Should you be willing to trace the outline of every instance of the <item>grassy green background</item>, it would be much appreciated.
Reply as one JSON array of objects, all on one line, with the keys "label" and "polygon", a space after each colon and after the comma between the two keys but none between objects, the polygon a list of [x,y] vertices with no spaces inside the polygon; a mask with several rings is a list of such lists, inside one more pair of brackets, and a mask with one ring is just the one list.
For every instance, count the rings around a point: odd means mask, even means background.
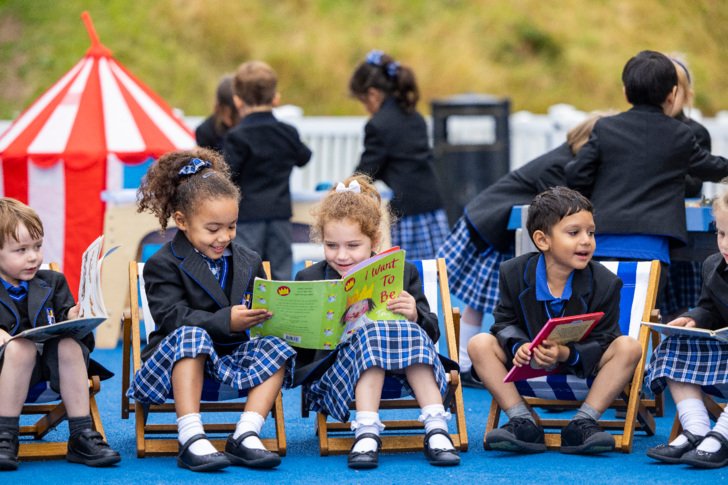
[{"label": "grassy green background", "polygon": [[116,58],[172,105],[193,116],[209,113],[218,78],[245,60],[256,58],[269,62],[279,74],[283,102],[301,106],[308,115],[365,114],[362,108],[347,95],[347,82],[353,68],[371,48],[381,48],[415,69],[423,96],[420,111],[429,112],[429,100],[457,93],[478,92],[511,97],[512,109],[542,112],[555,103],[566,102],[584,110],[627,107],[621,92],[620,72],[627,59],[642,48],[684,53],[695,78],[696,106],[708,115],[728,107],[728,48],[728,2],[724,0],[359,0],[88,0],[0,0],[0,119],[12,119],[80,59],[90,44],[79,13],[89,9],[102,42],[113,51]]}]

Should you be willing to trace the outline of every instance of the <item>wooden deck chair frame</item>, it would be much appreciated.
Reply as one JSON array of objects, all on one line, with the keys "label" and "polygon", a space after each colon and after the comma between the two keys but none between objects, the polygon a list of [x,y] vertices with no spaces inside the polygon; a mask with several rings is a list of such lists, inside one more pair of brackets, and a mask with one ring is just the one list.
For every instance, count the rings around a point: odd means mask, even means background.
[{"label": "wooden deck chair frame", "polygon": [[[626,399],[617,399],[610,405],[609,409],[626,410],[624,419],[616,418],[612,420],[603,419],[598,422],[604,429],[621,431],[613,435],[615,440],[615,449],[627,453],[631,452],[635,429],[643,430],[649,435],[653,435],[656,428],[653,411],[662,416],[663,404],[661,399],[647,399],[643,397],[642,388],[646,361],[650,342],[654,348],[659,342],[659,334],[645,326],[641,326],[638,339],[642,350],[642,356],[636,368],[630,384],[626,387],[624,392]],[[651,261],[649,280],[642,319],[644,321],[656,321],[657,315],[654,309],[657,295],[660,271],[660,262]],[[578,408],[584,401],[578,401],[534,398],[522,397],[531,408],[561,409],[566,408]],[[487,420],[485,435],[499,426],[500,415],[502,410],[493,398]],[[538,415],[539,424],[546,430],[561,429],[569,423],[569,419],[544,419]],[[560,434],[546,432],[545,437],[547,449],[558,449],[561,443]],[[485,447],[485,436],[483,442]]]},{"label": "wooden deck chair frame", "polygon": [[[22,409],[21,416],[40,416],[34,424],[20,426],[20,436],[31,436],[36,440],[42,440],[49,432],[57,427],[66,417],[66,411],[64,403],[60,400],[44,403],[26,403]],[[31,442],[27,440],[20,440],[19,451],[19,459],[24,460],[65,458],[67,451],[67,441],[51,442]],[[92,376],[89,380],[89,395],[90,413],[94,429],[106,438],[95,396],[100,390],[100,377]],[[51,263],[46,267],[41,268],[61,272],[57,263]]]},{"label": "wooden deck chair frame", "polygon": [[[178,453],[177,427],[176,423],[166,424],[147,424],[145,419],[148,414],[157,413],[175,414],[174,403],[145,406],[128,398],[125,393],[129,387],[131,377],[141,368],[141,346],[139,297],[138,282],[142,263],[131,261],[129,267],[130,312],[123,320],[123,357],[121,407],[122,418],[127,420],[131,413],[135,413],[135,426],[137,457],[157,455],[172,455]],[[282,456],[286,455],[286,440],[282,396],[280,392],[275,400],[271,411],[275,426],[275,438],[266,438],[260,439],[268,449]],[[218,412],[241,414],[244,410],[245,398],[241,398],[231,401],[201,402],[200,413]],[[205,423],[204,428],[207,433],[232,433],[235,429],[235,423]],[[226,439],[209,439],[217,450],[224,451]],[[266,274],[270,276],[270,266],[268,262],[263,262]],[[159,437],[159,435],[173,435],[173,437]]]},{"label": "wooden deck chair frame", "polygon": [[[441,258],[433,260],[439,290],[440,302],[443,314],[440,318],[444,325],[448,356],[451,360],[458,361],[458,339],[460,314],[458,309],[452,307],[447,276],[445,260]],[[423,424],[416,420],[399,420],[381,420],[387,428],[382,435],[382,450],[388,452],[396,451],[401,452],[418,451],[423,449],[423,434],[411,432],[415,430],[424,430]],[[325,456],[331,454],[342,454],[350,452],[354,439],[350,429],[351,423],[328,422],[327,415],[319,412],[316,416],[316,432],[319,439],[320,455]],[[448,375],[448,389],[444,399],[445,406],[451,413],[454,418],[455,433],[450,434],[455,448],[461,451],[468,451],[468,439],[465,418],[462,388],[458,371],[451,371]],[[383,399],[380,404],[380,409],[420,409],[417,401],[411,397],[400,399]],[[308,417],[309,412],[304,401],[302,391],[302,417]],[[431,310],[436,311],[438,307],[436,302],[429,301]],[[312,261],[305,261],[306,267],[311,265]],[[354,403],[350,403],[350,409],[355,409]]]}]

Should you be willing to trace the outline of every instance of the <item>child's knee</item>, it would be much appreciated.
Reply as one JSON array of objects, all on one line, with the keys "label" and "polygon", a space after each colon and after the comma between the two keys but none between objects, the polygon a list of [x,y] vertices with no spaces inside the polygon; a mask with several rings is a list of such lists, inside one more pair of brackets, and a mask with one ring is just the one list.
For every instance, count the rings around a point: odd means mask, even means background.
[{"label": "child's knee", "polygon": [[61,361],[75,360],[83,357],[83,353],[81,350],[80,344],[75,340],[71,338],[64,338],[59,341],[58,346],[58,356]]},{"label": "child's knee", "polygon": [[479,333],[470,339],[467,349],[470,359],[474,362],[479,361],[495,353],[495,347],[500,345],[497,340],[491,333]]},{"label": "child's knee", "polygon": [[7,343],[4,352],[4,363],[7,365],[27,367],[35,365],[37,349],[35,343],[32,342],[26,339],[16,339]]},{"label": "child's knee", "polygon": [[642,351],[640,343],[634,338],[627,336],[621,336],[614,340],[612,344],[615,349],[615,354],[626,360],[630,365],[636,365],[639,361],[642,355]]}]

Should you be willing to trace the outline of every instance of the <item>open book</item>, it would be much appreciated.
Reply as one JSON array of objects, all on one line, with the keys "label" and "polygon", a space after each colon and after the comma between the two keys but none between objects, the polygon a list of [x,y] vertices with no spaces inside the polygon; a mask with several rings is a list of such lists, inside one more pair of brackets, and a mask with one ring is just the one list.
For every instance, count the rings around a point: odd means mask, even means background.
[{"label": "open book", "polygon": [[655,330],[666,336],[681,335],[693,337],[700,337],[719,340],[719,341],[728,342],[728,327],[726,327],[715,330],[706,329],[694,327],[688,327],[670,326],[666,324],[647,322],[642,322],[642,324]]},{"label": "open book", "polygon": [[292,345],[303,348],[320,349],[330,349],[349,338],[358,328],[373,320],[404,320],[404,317],[386,309],[387,301],[396,298],[403,289],[405,251],[398,248],[393,248],[361,262],[345,274],[341,279],[312,281],[276,281],[256,278],[252,300],[252,308],[266,308],[274,314],[270,319],[250,329],[251,337],[272,335],[282,338]]},{"label": "open book", "polygon": [[81,270],[81,278],[78,291],[80,309],[78,318],[57,323],[49,316],[47,325],[26,330],[15,335],[11,338],[25,338],[37,342],[41,342],[58,337],[70,337],[79,339],[84,337],[102,323],[108,319],[101,288],[101,265],[105,257],[116,250],[118,246],[111,248],[100,257],[103,245],[103,235],[92,242],[83,254]]},{"label": "open book", "polygon": [[[603,316],[603,311],[587,314],[583,314],[549,319],[529,345],[531,352],[545,340],[564,345],[573,342],[578,342],[587,337]],[[557,371],[558,365],[548,369],[538,367],[533,357],[530,364],[520,367],[513,367],[504,379],[504,383],[533,378],[551,374]]]}]

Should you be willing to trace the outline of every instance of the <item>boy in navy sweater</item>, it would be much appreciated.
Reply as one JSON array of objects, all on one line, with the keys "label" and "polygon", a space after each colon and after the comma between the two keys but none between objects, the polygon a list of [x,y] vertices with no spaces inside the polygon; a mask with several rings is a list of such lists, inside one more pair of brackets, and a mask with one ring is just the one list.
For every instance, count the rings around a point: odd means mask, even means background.
[{"label": "boy in navy sweater", "polygon": [[271,111],[281,97],[277,91],[277,75],[271,67],[260,61],[251,61],[241,64],[236,73],[234,83],[234,100],[242,119],[239,124],[227,134],[224,144],[224,157],[231,169],[233,181],[240,187],[242,194],[239,210],[236,239],[243,245],[259,253],[262,259],[270,261],[273,280],[288,280],[292,278],[292,231],[290,221],[292,210],[289,180],[293,167],[306,165],[313,154],[300,140],[297,130],[292,126],[277,120]]},{"label": "boy in navy sweater", "polygon": [[[578,192],[562,187],[554,187],[536,196],[529,208],[527,229],[539,252],[528,253],[505,262],[500,266],[500,300],[494,313],[495,321],[490,333],[481,333],[469,340],[468,351],[474,368],[493,397],[509,417],[508,423],[486,435],[486,449],[533,453],[546,451],[543,429],[537,423],[513,383],[503,383],[507,372],[514,366],[535,365],[542,368],[558,366],[560,372],[584,378],[593,376],[594,380],[586,399],[570,422],[561,432],[561,452],[590,454],[613,450],[615,445],[612,435],[602,430],[596,422],[628,383],[641,356],[641,347],[635,339],[620,334],[619,311],[621,280],[602,265],[591,261],[595,246],[594,239],[595,228],[591,203]],[[564,345],[546,340],[531,352],[528,345],[550,318],[588,313],[605,312],[603,317],[585,340]]]}]

